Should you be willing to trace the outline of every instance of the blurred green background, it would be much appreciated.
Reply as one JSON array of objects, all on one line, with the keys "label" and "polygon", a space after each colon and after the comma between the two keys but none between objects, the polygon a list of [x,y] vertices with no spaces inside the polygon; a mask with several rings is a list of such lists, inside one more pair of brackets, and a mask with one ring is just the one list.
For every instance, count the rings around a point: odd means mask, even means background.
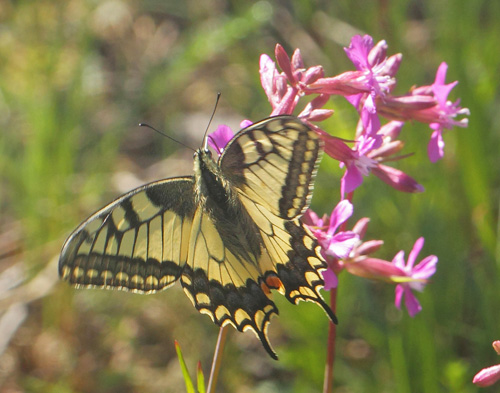
[{"label": "blurred green background", "polygon": [[[430,130],[423,124],[406,124],[402,135],[407,151],[416,155],[395,165],[418,179],[427,191],[418,195],[400,194],[371,176],[355,196],[355,220],[368,215],[372,220],[366,238],[386,240],[378,256],[390,260],[400,248],[408,253],[419,236],[427,238],[421,258],[432,253],[439,256],[438,271],[424,293],[418,295],[424,310],[413,319],[393,306],[393,287],[342,274],[339,295],[335,392],[477,392],[470,380],[479,369],[500,362],[490,343],[500,337],[499,254],[497,244],[499,141],[500,2],[487,0],[325,1],[159,0],[0,1],[0,11],[0,392],[182,392],[184,387],[172,340],[178,339],[192,372],[200,359],[207,375],[218,329],[207,317],[197,313],[178,286],[156,295],[142,296],[119,292],[73,289],[57,279],[57,256],[64,239],[85,217],[118,195],[144,182],[192,172],[192,152],[138,125],[146,121],[193,147],[199,146],[218,91],[223,92],[214,124],[226,123],[236,128],[242,118],[257,120],[268,116],[271,109],[259,84],[258,63],[261,52],[273,56],[275,43],[280,42],[290,53],[299,46],[308,66],[323,64],[328,77],[353,69],[342,49],[355,33],[368,34],[387,41],[390,54],[403,53],[396,93],[402,94],[415,85],[431,84],[441,60],[449,64],[447,81],[460,80],[449,99],[462,98],[462,106],[471,108],[470,127],[447,132],[445,159],[432,166],[425,156]],[[219,382],[218,392],[320,392],[324,369],[327,318],[317,305],[305,304],[293,306],[276,296],[281,315],[271,323],[270,337],[281,361],[270,360],[253,334],[230,331]],[[313,203],[316,212],[329,212],[338,199],[340,171],[337,164],[327,157],[323,162]],[[352,108],[339,98],[329,104],[337,113],[324,125],[331,134],[352,139],[357,118]]]}]

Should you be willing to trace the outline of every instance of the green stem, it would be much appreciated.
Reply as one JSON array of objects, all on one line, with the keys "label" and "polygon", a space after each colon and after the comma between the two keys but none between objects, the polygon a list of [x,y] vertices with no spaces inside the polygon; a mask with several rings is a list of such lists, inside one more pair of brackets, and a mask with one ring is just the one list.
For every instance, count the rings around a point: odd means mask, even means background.
[{"label": "green stem", "polygon": [[207,393],[211,393],[215,392],[215,389],[222,359],[222,354],[225,343],[228,330],[228,325],[227,325],[220,328],[216,346],[212,363],[212,366],[208,383]]}]

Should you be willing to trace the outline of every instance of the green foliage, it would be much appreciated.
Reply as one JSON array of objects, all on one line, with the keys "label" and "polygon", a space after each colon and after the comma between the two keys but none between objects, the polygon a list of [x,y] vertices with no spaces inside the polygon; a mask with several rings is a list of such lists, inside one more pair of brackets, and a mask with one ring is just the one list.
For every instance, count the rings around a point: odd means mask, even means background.
[{"label": "green foliage", "polygon": [[[336,387],[348,392],[477,392],[470,380],[478,369],[499,362],[490,344],[498,335],[500,319],[498,223],[499,135],[499,72],[500,2],[484,0],[369,2],[364,0],[255,2],[237,0],[215,1],[31,1],[3,2],[0,11],[0,243],[22,251],[0,260],[0,272],[15,263],[25,263],[30,276],[36,275],[58,251],[69,231],[106,201],[141,182],[191,172],[191,152],[135,125],[144,120],[192,146],[199,146],[218,90],[223,93],[215,123],[227,122],[236,127],[242,118],[259,119],[269,115],[270,108],[259,85],[258,64],[260,53],[272,54],[278,41],[290,52],[299,46],[308,65],[322,64],[329,76],[352,68],[342,50],[353,33],[366,33],[387,41],[390,53],[404,53],[397,90],[401,94],[416,84],[430,84],[441,61],[449,63],[448,81],[460,80],[451,98],[462,97],[462,105],[471,109],[470,127],[445,133],[445,159],[433,166],[424,153],[430,132],[426,126],[407,123],[403,129],[404,153],[416,152],[415,156],[395,165],[416,177],[427,190],[421,195],[404,195],[393,190],[371,176],[355,196],[355,218],[371,217],[367,238],[386,240],[379,257],[391,259],[400,248],[408,253],[415,239],[422,235],[427,239],[422,255],[436,254],[440,260],[434,280],[419,297],[424,310],[413,319],[393,308],[393,288],[342,274],[339,291]],[[78,292],[58,283],[52,294],[31,303],[28,319],[1,357],[0,390],[56,392],[177,392],[185,387],[172,344],[174,339],[182,340],[188,364],[200,358],[205,368],[209,365],[217,330],[206,316],[199,315],[178,288],[146,298],[120,293]],[[324,369],[327,317],[312,305],[293,306],[280,300],[280,317],[273,320],[270,328],[280,362],[269,360],[252,334],[230,332],[219,379],[219,392],[277,391],[292,392],[320,391]],[[324,159],[313,202],[317,212],[330,212],[338,197],[338,164]],[[349,106],[337,100],[329,105],[337,111],[325,125],[331,133],[348,139],[357,121]]]},{"label": "green foliage", "polygon": [[[186,364],[184,360],[180,346],[176,340],[175,344],[177,355],[181,368],[186,387],[186,393],[195,393],[194,385],[192,381]],[[205,392],[203,372],[199,368],[197,375],[197,383],[198,393],[203,393]]]}]

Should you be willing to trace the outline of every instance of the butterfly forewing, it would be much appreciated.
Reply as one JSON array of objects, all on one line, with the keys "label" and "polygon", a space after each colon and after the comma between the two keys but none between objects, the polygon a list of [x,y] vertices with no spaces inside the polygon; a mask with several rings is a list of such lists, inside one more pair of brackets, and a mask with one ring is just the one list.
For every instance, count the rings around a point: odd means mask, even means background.
[{"label": "butterfly forewing", "polygon": [[242,131],[230,142],[220,160],[221,170],[229,172],[229,176],[236,174],[233,183],[239,191],[242,204],[259,229],[263,243],[263,250],[259,265],[263,276],[277,275],[281,281],[278,289],[293,303],[303,300],[313,301],[321,305],[333,320],[337,320],[318,292],[324,283],[319,272],[327,266],[320,254],[319,245],[307,229],[297,219],[309,206],[314,180],[322,152],[322,142],[316,133],[296,118],[289,116],[280,116],[261,121]]},{"label": "butterfly forewing", "polygon": [[310,203],[314,179],[322,152],[322,141],[316,133],[294,117],[290,116],[279,116],[258,122],[243,130],[229,143],[220,159],[220,165],[222,170],[238,190],[254,201],[264,206],[272,213],[280,217],[288,219],[299,217],[304,213]]},{"label": "butterfly forewing", "polygon": [[195,208],[193,194],[193,178],[187,177],[163,180],[146,185],[122,196],[96,213],[80,225],[67,240],[62,251],[59,264],[59,271],[62,278],[77,286],[94,287],[106,287],[145,293],[154,292],[170,285],[179,278],[183,266],[186,262],[193,215]]}]

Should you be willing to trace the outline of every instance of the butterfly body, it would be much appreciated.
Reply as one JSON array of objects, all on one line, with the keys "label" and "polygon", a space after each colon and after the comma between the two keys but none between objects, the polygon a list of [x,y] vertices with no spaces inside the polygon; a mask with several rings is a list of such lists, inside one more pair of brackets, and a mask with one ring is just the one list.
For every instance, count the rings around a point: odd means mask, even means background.
[{"label": "butterfly body", "polygon": [[196,197],[195,204],[209,216],[225,245],[229,251],[247,261],[257,261],[261,253],[262,241],[258,228],[250,216],[238,197],[234,182],[229,182],[213,159],[210,151],[200,149],[195,153],[194,162],[194,193]]},{"label": "butterfly body", "polygon": [[336,317],[317,292],[324,284],[319,270],[327,268],[316,241],[298,219],[309,206],[314,178],[322,150],[321,140],[314,132],[296,118],[289,116],[279,116],[261,121],[239,132],[229,143],[216,163],[207,149],[199,149],[194,156],[194,175],[157,181],[127,193],[102,209],[81,224],[68,238],[61,253],[59,269],[61,277],[78,287],[112,288],[144,293],[151,293],[168,287],[179,280],[187,296],[199,311],[209,315],[219,327],[230,323],[240,331],[251,330],[255,332],[270,355],[277,358],[269,343],[267,332],[270,318],[279,311],[272,300],[271,289],[276,289],[295,305],[300,300],[313,301],[320,305],[336,323]]}]

